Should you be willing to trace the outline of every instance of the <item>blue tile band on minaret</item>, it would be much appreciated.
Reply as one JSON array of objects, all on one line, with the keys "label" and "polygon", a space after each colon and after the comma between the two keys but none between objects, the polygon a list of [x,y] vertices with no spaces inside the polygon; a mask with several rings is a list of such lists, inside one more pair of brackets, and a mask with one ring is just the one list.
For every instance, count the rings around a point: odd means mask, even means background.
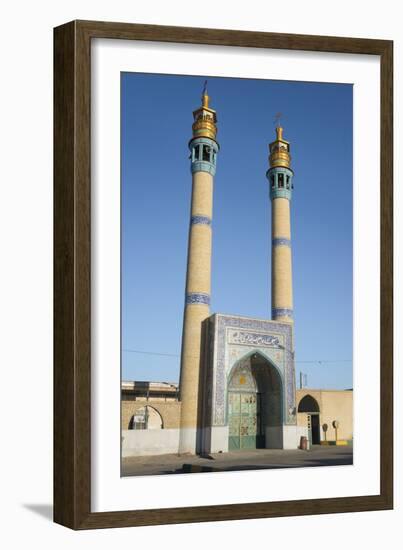
[{"label": "blue tile band on minaret", "polygon": [[277,319],[279,317],[288,317],[293,318],[293,311],[292,309],[280,308],[273,308],[272,311],[272,315],[273,319]]},{"label": "blue tile band on minaret", "polygon": [[283,238],[282,237],[278,238],[273,238],[272,241],[272,245],[275,246],[284,246],[291,247],[291,240],[287,238]]},{"label": "blue tile band on minaret", "polygon": [[212,222],[211,218],[210,218],[206,216],[199,215],[195,215],[191,217],[191,225],[198,225],[198,224],[202,225],[206,225],[211,226]]},{"label": "blue tile band on minaret", "polygon": [[199,304],[204,305],[210,305],[210,295],[205,293],[187,293],[185,301],[186,305],[195,305]]},{"label": "blue tile band on minaret", "polygon": [[190,158],[191,160],[191,173],[202,171],[209,173],[214,176],[216,172],[217,156],[219,145],[215,140],[205,137],[195,137],[189,143],[189,148],[191,152]]}]

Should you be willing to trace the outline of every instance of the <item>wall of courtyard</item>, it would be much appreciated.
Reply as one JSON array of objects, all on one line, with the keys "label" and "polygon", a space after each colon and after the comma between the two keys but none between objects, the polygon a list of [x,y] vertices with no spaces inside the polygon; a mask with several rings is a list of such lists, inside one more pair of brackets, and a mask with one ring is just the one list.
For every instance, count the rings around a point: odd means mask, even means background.
[{"label": "wall of courtyard", "polygon": [[[296,391],[296,404],[297,412],[300,401],[307,395],[311,396],[318,402],[320,416],[321,440],[325,439],[322,426],[326,423],[328,425],[327,440],[331,441],[335,441],[335,430],[332,424],[334,420],[338,420],[339,424],[337,439],[353,440],[353,391],[349,390],[324,390],[300,389]],[[307,426],[307,413],[297,413],[297,424],[300,426]]]}]

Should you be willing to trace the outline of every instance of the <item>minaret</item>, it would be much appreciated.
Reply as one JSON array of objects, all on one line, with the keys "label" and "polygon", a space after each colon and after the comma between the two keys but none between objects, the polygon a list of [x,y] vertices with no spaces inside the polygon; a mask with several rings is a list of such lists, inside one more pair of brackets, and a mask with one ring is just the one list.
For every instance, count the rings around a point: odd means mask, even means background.
[{"label": "minaret", "polygon": [[293,172],[290,168],[290,144],[283,139],[283,128],[279,126],[276,129],[276,140],[269,144],[269,159],[270,167],[266,174],[269,181],[272,207],[272,319],[280,321],[293,322],[292,262],[290,220],[290,206],[293,186],[292,182]]},{"label": "minaret", "polygon": [[219,146],[216,140],[216,112],[209,107],[209,98],[205,84],[202,95],[202,105],[193,112],[194,122],[192,127],[193,135],[189,143],[192,179],[191,213],[189,235],[186,288],[182,343],[180,383],[181,415],[179,453],[195,453],[198,422],[200,358],[201,354],[201,339],[202,323],[209,315],[211,277],[212,219],[213,181],[216,170],[216,162]]}]

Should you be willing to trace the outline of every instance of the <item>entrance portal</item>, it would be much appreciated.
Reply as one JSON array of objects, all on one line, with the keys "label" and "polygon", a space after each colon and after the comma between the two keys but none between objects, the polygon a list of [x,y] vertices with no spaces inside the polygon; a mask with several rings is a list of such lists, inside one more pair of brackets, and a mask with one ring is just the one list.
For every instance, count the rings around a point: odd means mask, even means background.
[{"label": "entrance portal", "polygon": [[269,447],[281,447],[282,443],[281,429],[282,419],[281,379],[277,371],[268,360],[256,353],[240,361],[233,369],[229,377],[228,390],[228,414],[229,436],[229,450],[251,449]]}]

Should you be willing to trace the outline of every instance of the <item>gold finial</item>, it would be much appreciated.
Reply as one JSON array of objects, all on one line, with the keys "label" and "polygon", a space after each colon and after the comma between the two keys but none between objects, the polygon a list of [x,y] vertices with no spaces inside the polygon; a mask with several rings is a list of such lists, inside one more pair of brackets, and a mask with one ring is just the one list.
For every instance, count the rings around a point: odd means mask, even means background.
[{"label": "gold finial", "polygon": [[202,107],[205,108],[209,108],[209,97],[207,91],[207,80],[205,80],[202,95]]},{"label": "gold finial", "polygon": [[283,135],[283,129],[280,123],[280,118],[282,118],[282,114],[278,112],[275,116],[276,130],[276,140],[269,144],[269,148],[270,152],[269,159],[270,165],[271,167],[280,166],[289,168],[291,160],[290,152],[290,145],[288,141],[284,140]]},{"label": "gold finial", "polygon": [[194,122],[192,127],[193,131],[193,137],[207,137],[215,140],[217,131],[216,122],[217,120],[215,111],[209,107],[209,101],[210,99],[207,93],[207,80],[205,80],[201,97],[202,105],[193,112]]},{"label": "gold finial", "polygon": [[280,121],[282,117],[283,116],[281,112],[277,112],[274,119],[274,125],[275,123],[276,127],[279,127],[280,125]]}]

